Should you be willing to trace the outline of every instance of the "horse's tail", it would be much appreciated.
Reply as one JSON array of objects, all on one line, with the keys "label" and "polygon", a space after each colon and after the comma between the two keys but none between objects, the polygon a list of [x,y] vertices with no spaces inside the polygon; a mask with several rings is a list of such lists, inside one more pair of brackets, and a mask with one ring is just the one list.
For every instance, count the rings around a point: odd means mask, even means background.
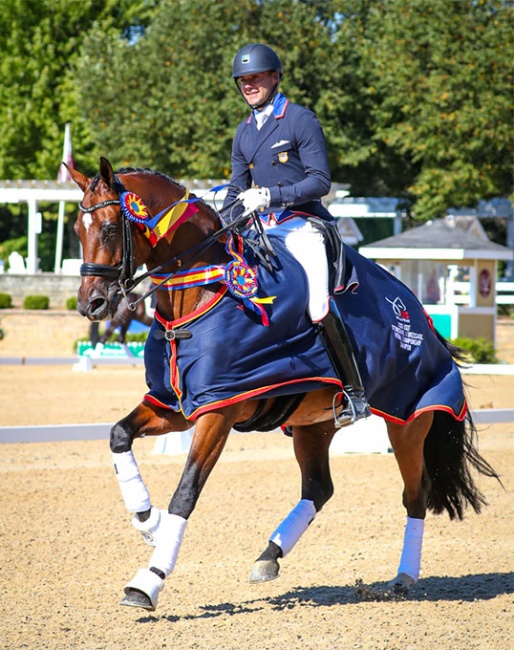
[{"label": "horse's tail", "polygon": [[469,412],[464,420],[458,421],[449,413],[442,411],[435,411],[433,423],[425,440],[424,453],[425,467],[431,483],[427,505],[436,515],[446,510],[451,518],[463,519],[465,506],[470,505],[476,513],[480,512],[482,506],[487,504],[486,500],[475,484],[470,470],[473,469],[486,476],[497,479],[501,483],[499,476],[491,466],[478,452],[476,444],[477,431]]}]

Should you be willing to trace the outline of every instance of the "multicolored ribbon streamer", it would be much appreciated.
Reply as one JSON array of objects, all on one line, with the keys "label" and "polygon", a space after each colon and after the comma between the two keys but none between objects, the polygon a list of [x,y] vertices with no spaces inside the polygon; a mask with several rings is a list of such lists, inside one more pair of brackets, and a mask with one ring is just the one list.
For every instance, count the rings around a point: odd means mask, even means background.
[{"label": "multicolored ribbon streamer", "polygon": [[[135,223],[154,247],[161,239],[165,238],[198,211],[198,207],[194,204],[204,197],[189,198],[189,191],[186,187],[184,197],[169,206],[153,217],[151,215],[143,200],[136,194],[132,192],[123,192],[120,196],[120,202],[123,212],[127,219]],[[215,193],[223,189],[228,185],[221,185],[212,188],[205,194]]]},{"label": "multicolored ribbon streamer", "polygon": [[226,250],[232,256],[233,260],[227,264],[225,271],[225,282],[230,292],[237,298],[241,300],[246,307],[258,314],[261,318],[262,324],[269,327],[269,319],[263,305],[273,303],[275,296],[271,296],[262,298],[257,297],[258,286],[257,270],[257,266],[250,267],[242,254],[236,250],[233,234],[229,233],[226,244]]},{"label": "multicolored ribbon streamer", "polygon": [[275,296],[257,298],[258,285],[257,266],[250,267],[241,253],[237,251],[233,235],[229,234],[226,245],[226,249],[233,259],[226,265],[203,266],[176,272],[172,276],[168,274],[154,273],[150,276],[152,283],[161,290],[182,290],[218,282],[224,283],[235,298],[242,301],[243,305],[259,315],[263,325],[269,326],[269,318],[263,306],[274,302]]}]

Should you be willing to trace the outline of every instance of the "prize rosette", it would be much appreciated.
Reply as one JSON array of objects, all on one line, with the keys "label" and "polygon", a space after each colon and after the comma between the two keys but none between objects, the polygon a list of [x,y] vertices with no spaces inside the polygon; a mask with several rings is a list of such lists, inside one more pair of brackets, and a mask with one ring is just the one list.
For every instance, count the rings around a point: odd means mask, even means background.
[{"label": "prize rosette", "polygon": [[230,292],[237,298],[244,300],[250,300],[256,295],[258,288],[257,272],[243,261],[238,260],[234,260],[227,265],[225,271],[225,282]]},{"label": "prize rosette", "polygon": [[120,194],[120,202],[122,210],[125,216],[130,220],[137,223],[144,224],[146,223],[150,216],[147,208],[143,201],[139,196],[132,192],[127,191]]}]

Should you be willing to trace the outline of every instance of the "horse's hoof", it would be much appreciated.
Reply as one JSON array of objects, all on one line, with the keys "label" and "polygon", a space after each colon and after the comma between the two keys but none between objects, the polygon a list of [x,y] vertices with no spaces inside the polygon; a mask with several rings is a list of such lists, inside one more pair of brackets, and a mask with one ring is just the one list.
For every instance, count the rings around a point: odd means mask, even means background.
[{"label": "horse's hoof", "polygon": [[149,611],[155,611],[157,604],[159,594],[164,586],[164,581],[155,573],[147,569],[139,569],[136,576],[124,587],[125,595],[120,604],[127,606],[140,607]]},{"label": "horse's hoof", "polygon": [[135,607],[139,607],[148,611],[155,611],[155,608],[150,599],[147,595],[137,590],[133,589],[127,589],[124,598],[120,601],[120,605],[125,606]]},{"label": "horse's hoof", "polygon": [[416,581],[411,577],[407,574],[402,572],[398,574],[396,578],[391,581],[387,583],[387,587],[391,589],[396,594],[402,595],[406,595],[410,589],[415,583]]},{"label": "horse's hoof", "polygon": [[273,580],[279,577],[279,563],[275,560],[259,560],[254,564],[249,581],[251,583],[258,583]]}]

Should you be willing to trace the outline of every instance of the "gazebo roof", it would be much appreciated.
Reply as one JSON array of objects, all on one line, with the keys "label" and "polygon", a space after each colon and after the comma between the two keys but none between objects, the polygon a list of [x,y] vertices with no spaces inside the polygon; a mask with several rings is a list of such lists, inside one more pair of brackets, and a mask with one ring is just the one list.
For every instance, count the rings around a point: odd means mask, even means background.
[{"label": "gazebo roof", "polygon": [[507,247],[492,242],[487,238],[473,234],[469,228],[461,227],[469,224],[458,224],[458,218],[450,218],[431,221],[395,236],[390,237],[359,248],[359,252],[366,257],[376,259],[419,259],[442,260],[481,259],[496,260],[512,260],[514,255],[513,251]]}]

